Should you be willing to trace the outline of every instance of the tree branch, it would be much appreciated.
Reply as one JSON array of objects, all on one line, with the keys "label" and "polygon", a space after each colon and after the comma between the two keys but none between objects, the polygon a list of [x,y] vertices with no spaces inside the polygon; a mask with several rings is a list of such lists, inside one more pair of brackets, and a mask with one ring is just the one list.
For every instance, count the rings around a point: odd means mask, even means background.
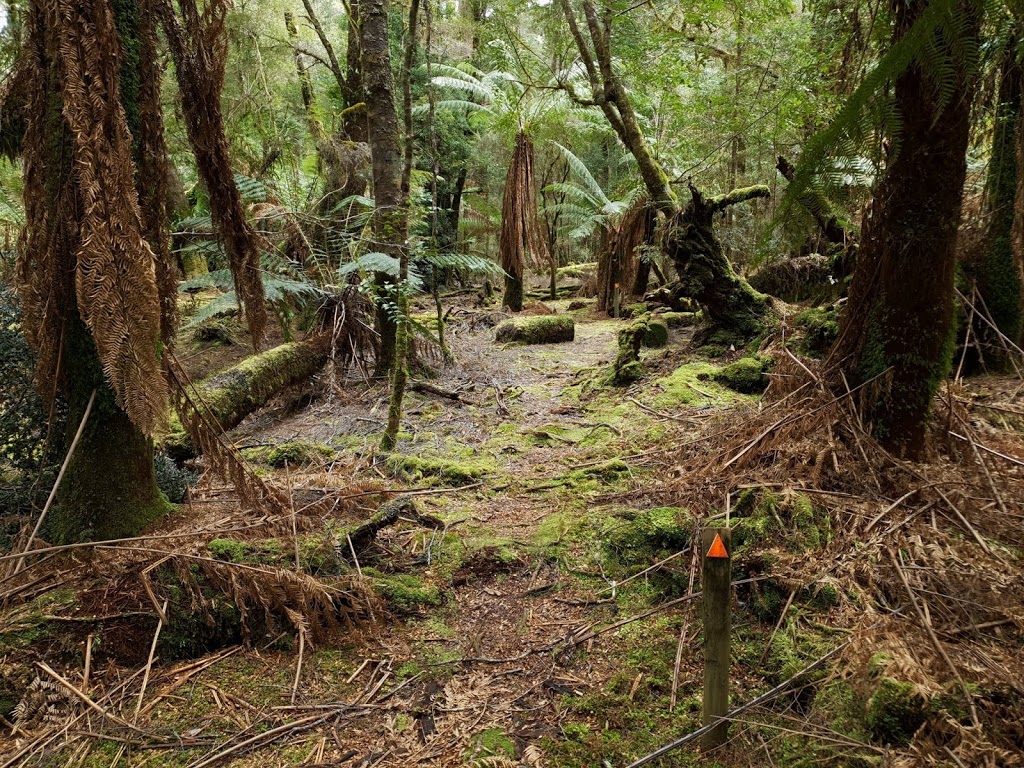
[{"label": "tree branch", "polygon": [[770,190],[768,186],[764,185],[755,185],[753,186],[735,189],[725,194],[710,198],[707,204],[716,212],[721,211],[728,207],[748,201],[752,199],[770,197]]},{"label": "tree branch", "polygon": [[341,90],[345,92],[346,87],[345,78],[335,53],[334,49],[321,24],[312,6],[311,0],[302,0],[309,22],[313,27],[327,55],[329,62],[328,66],[334,75]]}]

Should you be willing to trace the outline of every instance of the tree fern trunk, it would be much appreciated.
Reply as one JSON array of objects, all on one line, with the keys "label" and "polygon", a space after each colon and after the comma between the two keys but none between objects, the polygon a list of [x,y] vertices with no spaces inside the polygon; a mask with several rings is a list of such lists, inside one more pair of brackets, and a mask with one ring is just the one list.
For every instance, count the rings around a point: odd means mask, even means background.
[{"label": "tree fern trunk", "polygon": [[[26,267],[45,271],[47,296],[63,305],[50,311],[60,313],[59,325],[39,329],[36,344],[61,349],[56,371],[39,381],[48,394],[56,388],[68,404],[68,443],[85,415],[86,405],[95,389],[96,399],[48,520],[49,538],[59,542],[132,536],[171,507],[157,488],[153,462],[153,443],[131,419],[122,407],[102,367],[93,335],[82,320],[73,280],[80,256],[79,228],[83,205],[69,205],[67,199],[78,194],[76,173],[72,173],[72,140],[62,96],[63,74],[55,58],[38,57],[36,63],[47,67],[40,75],[33,107],[26,172],[26,201],[31,211],[46,211],[45,226],[52,229],[47,265],[31,262]],[[132,147],[133,157],[106,158],[105,162],[140,162],[142,121],[153,118],[140,103],[141,79],[152,74],[153,61],[140,61],[140,20],[146,11],[137,0],[114,0],[111,4],[120,49],[104,50],[104,55],[120,55],[120,83],[112,95],[120,95],[128,128],[136,139]],[[35,53],[49,48],[57,32],[55,19],[34,2],[31,10],[33,25],[30,43]],[[143,218],[153,222],[165,214],[162,202],[152,202],[157,209],[143,211]],[[135,337],[133,342],[141,355],[158,340]],[[29,239],[46,235],[31,231],[40,224],[34,215],[28,217]],[[132,253],[135,258],[152,260],[159,247]],[[152,177],[135,181],[154,185]],[[98,3],[95,11],[101,15],[106,10]],[[165,231],[164,227],[154,226],[151,231]]]},{"label": "tree fern trunk", "polygon": [[[952,325],[956,241],[966,168],[966,152],[969,135],[972,81],[965,62],[959,61],[949,100],[942,106],[931,74],[914,63],[894,81],[894,102],[902,118],[898,147],[874,193],[872,210],[842,320],[842,337],[835,353],[851,384],[877,379],[863,397],[864,414],[885,446],[899,454],[916,459],[924,450],[927,419],[933,395],[948,373],[955,340]],[[904,34],[927,8],[927,0],[919,0],[895,7],[897,34]],[[956,43],[959,51],[977,44],[979,21],[969,1],[958,10],[967,15],[966,35]],[[934,43],[954,58],[957,53],[939,36]]]}]

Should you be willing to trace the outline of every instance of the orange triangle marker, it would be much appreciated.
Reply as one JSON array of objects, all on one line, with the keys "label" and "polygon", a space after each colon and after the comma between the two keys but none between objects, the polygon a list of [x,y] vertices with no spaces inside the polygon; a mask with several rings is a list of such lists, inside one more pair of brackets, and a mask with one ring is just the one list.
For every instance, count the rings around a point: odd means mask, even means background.
[{"label": "orange triangle marker", "polygon": [[706,557],[711,558],[728,558],[729,556],[720,536],[717,532],[710,548],[707,553]]}]

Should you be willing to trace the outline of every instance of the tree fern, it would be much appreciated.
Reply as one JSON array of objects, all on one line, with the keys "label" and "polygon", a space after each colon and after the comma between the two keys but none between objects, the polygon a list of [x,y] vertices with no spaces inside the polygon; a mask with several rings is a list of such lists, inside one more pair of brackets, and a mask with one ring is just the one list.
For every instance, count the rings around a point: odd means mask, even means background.
[{"label": "tree fern", "polygon": [[[890,47],[847,100],[844,106],[827,127],[808,140],[780,208],[779,217],[785,217],[813,185],[820,185],[827,194],[842,184],[846,176],[842,169],[843,164],[857,158],[858,164],[871,155],[869,144],[878,145],[877,136],[884,135],[892,141],[891,151],[898,151],[901,117],[892,102],[888,85],[912,66],[919,66],[935,89],[939,108],[945,108],[954,92],[959,73],[976,67],[980,59],[980,50],[963,32],[966,19],[960,8],[960,0],[932,0],[922,14],[907,32]],[[971,0],[987,7],[993,0]]]}]

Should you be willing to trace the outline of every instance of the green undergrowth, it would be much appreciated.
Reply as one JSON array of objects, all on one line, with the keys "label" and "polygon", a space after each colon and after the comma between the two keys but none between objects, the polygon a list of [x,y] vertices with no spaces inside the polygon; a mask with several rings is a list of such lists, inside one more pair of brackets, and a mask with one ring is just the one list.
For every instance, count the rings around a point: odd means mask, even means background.
[{"label": "green undergrowth", "polygon": [[315,464],[333,458],[337,455],[336,450],[325,444],[304,440],[296,440],[270,446],[259,446],[242,449],[242,455],[246,460],[255,463],[277,468],[282,468],[287,465],[291,467]]},{"label": "green undergrowth", "polygon": [[696,361],[683,364],[666,376],[656,379],[650,389],[655,393],[651,399],[652,406],[663,410],[683,407],[707,406],[714,407],[725,407],[751,401],[749,398],[720,383],[715,378],[722,368],[704,361]]},{"label": "green undergrowth", "polygon": [[449,487],[455,487],[472,484],[487,474],[491,468],[479,461],[455,461],[443,459],[391,454],[386,462],[388,468],[398,478],[413,484],[435,485]]},{"label": "green undergrowth", "polygon": [[815,505],[807,495],[790,492],[779,494],[763,488],[748,488],[741,492],[733,508],[732,544],[736,553],[740,554],[749,549],[764,549],[771,546],[782,546],[791,551],[796,552],[818,549],[828,544],[832,537],[832,520],[826,508]]}]

